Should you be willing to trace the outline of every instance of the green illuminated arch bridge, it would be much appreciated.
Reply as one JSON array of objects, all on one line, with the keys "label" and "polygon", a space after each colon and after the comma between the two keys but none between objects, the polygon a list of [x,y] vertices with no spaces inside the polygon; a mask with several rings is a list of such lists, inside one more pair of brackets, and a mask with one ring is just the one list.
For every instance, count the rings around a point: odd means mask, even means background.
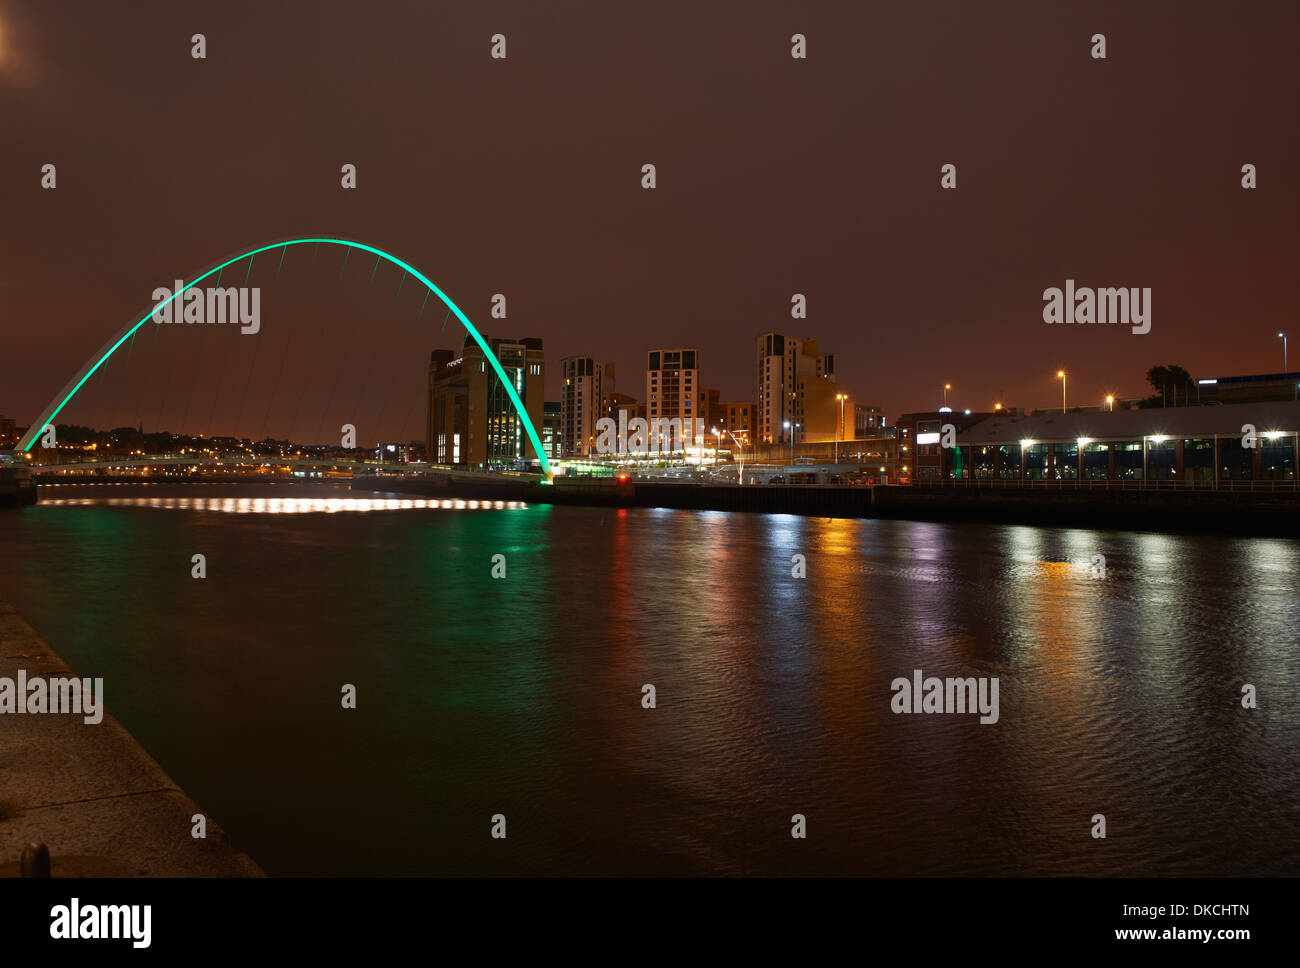
[{"label": "green illuminated arch bridge", "polygon": [[436,295],[459,320],[477,343],[492,366],[516,411],[538,458],[543,473],[549,480],[552,471],[540,438],[516,390],[489,345],[460,308],[437,286],[420,271],[398,257],[367,244],[343,239],[320,237],[310,237],[277,241],[242,252],[211,267],[165,299],[153,305],[138,321],[129,322],[98,351],[46,406],[18,443],[17,450],[21,452],[29,451],[46,426],[52,422],[85,383],[156,311],[179,297],[184,292],[235,263],[251,259],[262,252],[309,244],[322,244],[339,246],[371,253],[393,264],[418,280],[432,293]]}]

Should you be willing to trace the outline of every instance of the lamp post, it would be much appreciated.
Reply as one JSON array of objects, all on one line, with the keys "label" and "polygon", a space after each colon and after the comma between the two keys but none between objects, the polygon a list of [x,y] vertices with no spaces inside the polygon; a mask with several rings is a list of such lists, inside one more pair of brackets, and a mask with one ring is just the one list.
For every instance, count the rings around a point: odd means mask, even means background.
[{"label": "lamp post", "polygon": [[1280,332],[1276,335],[1283,341],[1284,361],[1284,368],[1283,372],[1286,373],[1288,369],[1287,358],[1287,338],[1285,333]]},{"label": "lamp post", "polygon": [[[735,433],[724,428],[721,432],[731,437],[739,452],[739,459],[737,462],[739,466],[738,475],[738,483],[743,485],[743,446],[741,442],[735,435]],[[740,432],[747,437],[747,431]]]},{"label": "lamp post", "polygon": [[1057,375],[1062,381],[1063,414],[1066,414],[1066,374],[1064,370],[1060,370]]},{"label": "lamp post", "polygon": [[1107,395],[1105,399],[1106,406],[1107,410],[1113,412],[1114,396],[1112,395]]},{"label": "lamp post", "polygon": [[838,443],[842,432],[844,421],[844,404],[849,395],[840,393],[835,396],[840,405],[840,411],[839,422],[837,426],[835,449],[835,463],[838,464]]},{"label": "lamp post", "polygon": [[791,462],[793,465],[794,455],[795,431],[802,425],[798,423],[793,423],[786,421],[783,425],[790,430],[790,456]]},{"label": "lamp post", "polygon": [[947,393],[951,388],[951,384],[946,383],[944,386],[943,398],[944,406],[947,406]]}]

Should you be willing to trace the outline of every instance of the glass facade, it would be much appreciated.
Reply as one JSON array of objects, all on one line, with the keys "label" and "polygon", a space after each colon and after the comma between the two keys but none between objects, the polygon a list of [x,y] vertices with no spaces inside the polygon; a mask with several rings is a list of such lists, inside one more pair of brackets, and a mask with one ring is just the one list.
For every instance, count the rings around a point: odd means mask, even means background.
[{"label": "glass facade", "polygon": [[945,449],[948,453],[949,478],[954,479],[964,479],[969,477],[970,473],[968,457],[969,448],[953,447]]},{"label": "glass facade", "polygon": [[[1109,442],[1088,440],[1084,443],[1067,441],[970,444],[942,451],[948,479],[1019,481],[1170,482],[1201,486],[1246,481],[1294,482],[1300,479],[1300,443],[1295,432],[1257,433],[1249,445],[1238,435],[1187,437],[1151,437]],[[941,451],[937,445],[921,445],[920,452]]]},{"label": "glass facade", "polygon": [[1040,443],[1030,445],[1025,448],[1025,478],[1029,480],[1046,480],[1048,476],[1049,445]]},{"label": "glass facade", "polygon": [[1114,457],[1114,479],[1118,480],[1141,481],[1143,477],[1143,444],[1141,440],[1118,442],[1111,445]]},{"label": "glass facade", "polygon": [[[523,426],[504,386],[500,380],[488,381],[487,396],[487,463],[494,466],[507,465],[522,458],[524,454],[524,435]],[[512,382],[521,401],[525,399],[524,378],[525,353],[522,346],[504,344],[496,347],[498,359],[508,379]]]},{"label": "glass facade", "polygon": [[1021,445],[1017,444],[1002,444],[997,446],[998,475],[1001,480],[1020,480],[1022,456]]},{"label": "glass facade", "polygon": [[1171,438],[1166,438],[1159,440],[1147,438],[1147,480],[1156,481],[1177,480],[1176,464],[1177,448],[1177,441]]},{"label": "glass facade", "polygon": [[1241,437],[1219,437],[1219,477],[1220,481],[1250,480],[1253,476],[1254,449],[1244,447]]},{"label": "glass facade", "polygon": [[1187,482],[1208,482],[1213,480],[1214,470],[1214,438],[1192,438],[1183,440],[1183,472],[1182,479]]},{"label": "glass facade", "polygon": [[1109,479],[1110,445],[1099,443],[1091,442],[1084,445],[1083,463],[1085,480],[1105,480]]},{"label": "glass facade", "polygon": [[1058,480],[1075,480],[1078,476],[1078,443],[1063,442],[1053,444],[1053,461],[1052,478]]},{"label": "glass facade", "polygon": [[1295,435],[1289,434],[1271,438],[1261,435],[1258,440],[1260,451],[1260,464],[1261,478],[1265,480],[1295,480]]},{"label": "glass facade", "polygon": [[976,446],[969,448],[971,473],[975,479],[990,479],[994,478],[996,450],[993,446],[987,445],[983,446]]}]

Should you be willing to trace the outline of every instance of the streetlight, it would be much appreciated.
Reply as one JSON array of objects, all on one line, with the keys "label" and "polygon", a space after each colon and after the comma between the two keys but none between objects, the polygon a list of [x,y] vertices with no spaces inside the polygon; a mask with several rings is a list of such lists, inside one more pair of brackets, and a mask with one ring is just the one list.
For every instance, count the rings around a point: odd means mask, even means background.
[{"label": "streetlight", "polygon": [[1114,396],[1112,395],[1107,395],[1105,399],[1106,406],[1108,410],[1113,412]]},{"label": "streetlight", "polygon": [[944,386],[943,400],[944,406],[947,406],[947,393],[951,388],[951,384],[946,383]]},{"label": "streetlight", "polygon": [[838,463],[838,443],[844,421],[844,402],[848,399],[848,395],[840,393],[835,396],[840,405],[840,420],[837,426],[836,432],[835,455],[835,463]]},{"label": "streetlight", "polygon": [[794,445],[795,431],[802,425],[796,422],[792,425],[790,421],[783,422],[783,426],[790,429],[790,445],[791,463],[793,463],[794,457]]},{"label": "streetlight", "polygon": [[1284,332],[1280,332],[1276,335],[1283,341],[1284,357],[1284,373],[1287,372],[1287,338]]},{"label": "streetlight", "polygon": [[1001,403],[999,402],[995,402],[995,411],[1001,411],[1003,407]]},{"label": "streetlight", "polygon": [[1063,414],[1066,414],[1066,374],[1064,370],[1059,370],[1057,376],[1058,378],[1062,379],[1063,409]]},{"label": "streetlight", "polygon": [[[735,435],[735,433],[724,428],[721,432],[730,436],[740,452],[738,464],[739,465],[738,478],[738,483],[743,485],[743,446],[741,442]],[[742,435],[747,437],[747,431],[741,431]],[[719,433],[716,429],[714,433]]]}]

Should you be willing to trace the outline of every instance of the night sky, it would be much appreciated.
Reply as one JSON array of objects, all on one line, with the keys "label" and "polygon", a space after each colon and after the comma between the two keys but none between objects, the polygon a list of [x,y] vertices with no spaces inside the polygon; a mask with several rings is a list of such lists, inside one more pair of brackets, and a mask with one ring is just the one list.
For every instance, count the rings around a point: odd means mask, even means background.
[{"label": "night sky", "polygon": [[[0,3],[0,355],[0,412],[25,424],[112,332],[148,307],[152,290],[260,242],[321,233],[369,242],[419,266],[488,334],[545,339],[549,398],[558,399],[559,358],[580,352],[617,363],[619,389],[642,398],[647,348],[698,346],[704,382],[729,399],[753,399],[753,336],[767,328],[819,339],[855,400],[899,412],[937,407],[945,381],[954,407],[1049,406],[1060,402],[1059,368],[1068,370],[1071,405],[1144,394],[1147,367],[1178,362],[1197,376],[1280,371],[1280,330],[1294,331],[1300,144],[1296,123],[1298,3],[907,3],[687,2],[221,3]],[[344,421],[357,424],[361,441],[423,438],[428,351],[460,344],[462,331],[395,270],[336,250],[256,262],[249,284],[263,287],[262,334],[149,326],[58,418],[60,422],[324,440]],[[1153,330],[1044,325],[1042,291],[1072,278],[1081,286],[1151,287]],[[793,292],[808,295],[809,319],[789,319]],[[939,167],[957,164],[958,189],[940,190]],[[489,319],[490,297],[507,295],[508,320]],[[339,187],[342,164],[358,166],[358,190]],[[807,34],[808,59],[790,58],[792,33]],[[491,35],[506,34],[508,59],[490,59]],[[192,60],[190,36],[206,34],[208,59]],[[1240,167],[1257,165],[1259,188],[1242,190]],[[658,188],[640,188],[642,164],[657,165]],[[39,187],[44,163],[57,164],[57,189]],[[1108,58],[1092,59],[1090,36],[1105,33]]]}]

